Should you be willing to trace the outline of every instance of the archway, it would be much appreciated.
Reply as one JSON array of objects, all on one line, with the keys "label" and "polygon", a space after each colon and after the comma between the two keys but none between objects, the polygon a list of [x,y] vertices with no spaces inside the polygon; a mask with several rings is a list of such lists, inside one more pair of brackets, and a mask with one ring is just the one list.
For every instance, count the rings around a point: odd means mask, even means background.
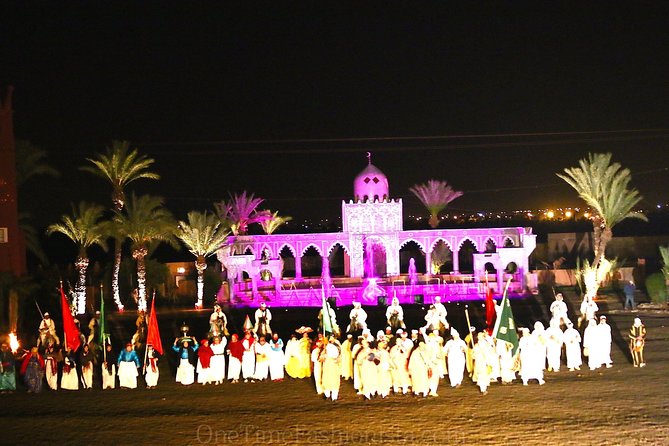
[{"label": "archway", "polygon": [[368,238],[363,244],[364,277],[382,277],[386,275],[386,252],[385,247],[381,242],[381,241],[375,238]]},{"label": "archway", "polygon": [[331,248],[328,258],[330,267],[330,273],[332,277],[341,277],[346,275],[345,268],[345,261],[346,253],[344,248],[341,244],[337,243]]},{"label": "archway", "polygon": [[433,247],[430,258],[431,260],[431,265],[432,269],[431,274],[436,274],[447,273],[453,270],[453,254],[450,248],[443,240],[439,240]]},{"label": "archway", "polygon": [[314,246],[309,246],[302,256],[302,273],[303,277],[315,276],[321,277],[322,267],[322,259],[321,255],[318,251]]},{"label": "archway", "polygon": [[292,251],[288,246],[284,246],[279,253],[279,257],[283,260],[283,278],[295,278],[295,258]]},{"label": "archway", "polygon": [[485,253],[495,253],[496,251],[496,246],[495,242],[491,239],[489,239],[486,241],[485,248]]},{"label": "archway", "polygon": [[400,274],[408,274],[408,270],[410,259],[413,258],[415,262],[417,274],[425,274],[425,254],[420,246],[414,241],[408,241],[400,250]]},{"label": "archway", "polygon": [[465,240],[460,247],[459,254],[459,268],[460,272],[467,273],[473,273],[473,254],[478,253],[478,251],[475,246],[473,242],[469,240]]}]

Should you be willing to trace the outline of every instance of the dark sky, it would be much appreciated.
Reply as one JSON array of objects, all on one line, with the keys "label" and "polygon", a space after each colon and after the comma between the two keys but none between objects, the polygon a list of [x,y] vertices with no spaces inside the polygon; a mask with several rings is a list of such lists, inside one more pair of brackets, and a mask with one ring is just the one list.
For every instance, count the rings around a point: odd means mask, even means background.
[{"label": "dark sky", "polygon": [[164,177],[158,184],[138,183],[137,190],[165,196],[169,207],[182,218],[189,209],[206,209],[232,191],[247,190],[267,199],[267,207],[295,217],[339,216],[341,199],[352,197],[352,178],[366,165],[365,151],[373,152],[373,161],[390,179],[391,195],[404,198],[408,209],[420,209],[407,188],[431,178],[447,180],[466,194],[451,205],[458,209],[510,209],[578,204],[575,194],[554,175],[591,151],[609,151],[634,173],[634,183],[646,198],[644,206],[667,200],[669,156],[669,19],[665,2],[630,2],[629,7],[612,7],[609,2],[540,2],[540,8],[518,3],[465,2],[391,3],[356,2],[354,8],[339,2],[313,3],[319,7],[278,7],[270,3],[243,2],[208,10],[195,10],[194,2],[168,3],[83,2],[3,2],[0,8],[0,85],[15,85],[15,134],[48,150],[51,161],[65,175],[60,182],[44,179],[28,188],[36,218],[53,221],[76,200],[108,201],[105,183],[77,169],[113,139],[129,139],[157,161],[156,170]]}]

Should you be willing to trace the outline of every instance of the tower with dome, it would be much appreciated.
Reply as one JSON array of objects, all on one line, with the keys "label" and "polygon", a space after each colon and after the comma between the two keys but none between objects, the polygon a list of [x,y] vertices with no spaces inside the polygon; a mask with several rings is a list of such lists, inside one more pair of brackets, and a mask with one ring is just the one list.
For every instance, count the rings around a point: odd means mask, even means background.
[{"label": "tower with dome", "polygon": [[[229,237],[226,245],[220,248],[216,255],[226,272],[231,303],[237,305],[254,305],[261,301],[269,301],[275,306],[321,306],[323,292],[329,298],[337,299],[337,305],[346,305],[356,300],[364,300],[364,289],[370,278],[389,296],[396,296],[404,303],[412,303],[417,295],[429,302],[438,295],[447,300],[474,298],[485,291],[482,286],[487,281],[499,292],[505,279],[512,279],[511,291],[522,291],[532,287],[534,279],[528,273],[528,259],[536,245],[536,237],[528,227],[495,228],[403,230],[403,200],[391,198],[388,177],[372,163],[368,152],[367,166],[354,178],[352,199],[342,201],[342,231],[330,233],[253,235]],[[400,270],[400,250],[411,241],[418,246],[424,259],[425,271],[416,284],[410,285],[406,271]],[[452,252],[453,270],[447,274],[431,274],[431,255],[438,242],[443,242]],[[321,275],[305,277],[302,273],[302,259],[307,250],[315,250],[321,257]],[[466,241],[472,242],[476,251],[472,258],[473,271],[465,273],[459,272],[459,250]],[[330,276],[334,250],[343,250],[343,264],[336,270],[343,271],[343,275]],[[289,256],[295,273],[286,278],[284,268]],[[495,272],[491,279],[486,270],[491,265]],[[494,252],[489,252],[486,246],[495,246]]]}]

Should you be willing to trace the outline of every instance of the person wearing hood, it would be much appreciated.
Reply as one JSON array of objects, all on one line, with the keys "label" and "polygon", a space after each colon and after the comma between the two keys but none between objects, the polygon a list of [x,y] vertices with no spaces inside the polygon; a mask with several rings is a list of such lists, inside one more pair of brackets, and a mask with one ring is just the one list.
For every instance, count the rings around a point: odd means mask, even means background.
[{"label": "person wearing hood", "polygon": [[145,364],[145,380],[147,389],[152,389],[156,387],[158,382],[159,376],[159,372],[158,363],[159,355],[156,351],[151,344],[148,344],[146,358],[147,356],[147,364]]},{"label": "person wearing hood", "polygon": [[448,374],[451,387],[458,387],[462,384],[466,362],[466,358],[467,346],[464,341],[460,338],[459,332],[455,329],[451,327],[451,339],[446,342],[444,349],[447,360],[448,370]]},{"label": "person wearing hood", "polygon": [[209,344],[209,340],[205,338],[201,340],[197,353],[198,357],[196,369],[197,375],[197,382],[203,385],[214,382],[214,378],[211,372],[211,359],[213,356],[213,352]]},{"label": "person wearing hood", "polygon": [[128,342],[125,349],[118,355],[117,365],[118,369],[119,385],[122,388],[136,389],[137,385],[138,368],[140,367],[140,361],[136,352],[133,348],[133,343]]},{"label": "person wearing hood", "polygon": [[114,352],[111,344],[107,343],[105,346],[105,351],[103,355],[103,360],[101,369],[102,381],[102,389],[114,389],[116,382],[116,364],[118,359],[116,353]]},{"label": "person wearing hood", "polygon": [[244,348],[236,333],[232,333],[230,342],[227,347],[228,361],[228,370],[227,379],[233,383],[237,383],[240,378],[242,363]]}]

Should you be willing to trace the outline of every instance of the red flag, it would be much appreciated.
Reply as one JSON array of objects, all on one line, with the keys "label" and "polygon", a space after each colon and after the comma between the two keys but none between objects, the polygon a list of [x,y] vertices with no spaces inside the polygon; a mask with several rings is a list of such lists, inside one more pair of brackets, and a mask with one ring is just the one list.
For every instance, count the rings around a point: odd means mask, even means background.
[{"label": "red flag", "polygon": [[486,309],[486,324],[487,328],[486,331],[491,335],[493,331],[494,323],[495,325],[496,315],[495,302],[493,298],[493,293],[492,288],[488,288],[486,295],[486,299],[485,303]]},{"label": "red flag", "polygon": [[64,335],[65,345],[72,351],[76,351],[80,346],[80,333],[78,328],[76,325],[63,290],[62,285],[60,289],[61,297],[61,301]]},{"label": "red flag", "polygon": [[152,300],[151,311],[149,315],[147,337],[147,345],[149,344],[153,346],[154,350],[163,356],[163,349],[158,326],[157,316],[155,312],[155,296]]}]

